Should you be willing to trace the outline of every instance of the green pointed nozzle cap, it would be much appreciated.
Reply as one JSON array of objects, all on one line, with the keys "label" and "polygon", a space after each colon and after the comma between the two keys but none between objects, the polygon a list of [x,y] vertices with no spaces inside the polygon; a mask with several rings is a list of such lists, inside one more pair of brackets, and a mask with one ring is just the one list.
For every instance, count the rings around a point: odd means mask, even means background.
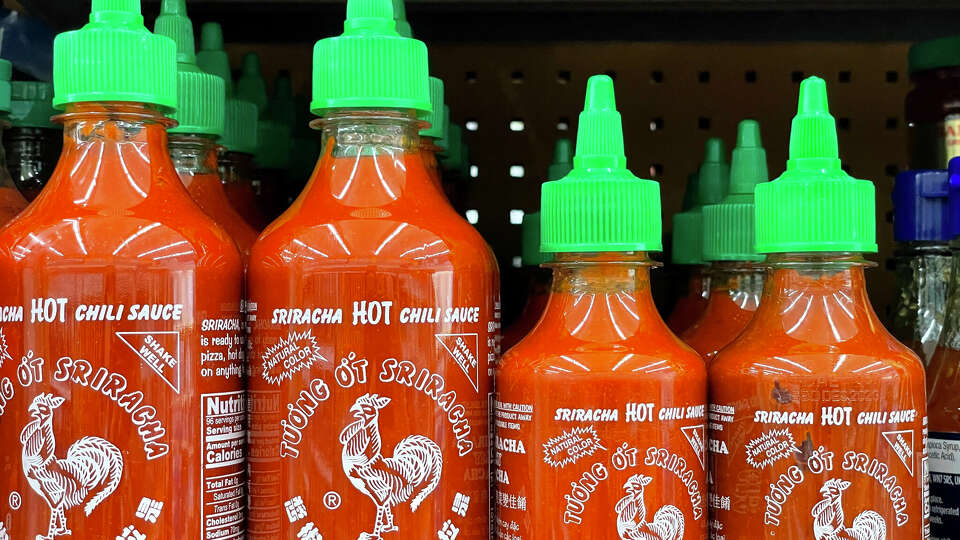
[{"label": "green pointed nozzle cap", "polygon": [[7,60],[0,59],[0,113],[4,113],[11,112],[12,102],[12,85],[11,81],[12,75],[12,63]]},{"label": "green pointed nozzle cap", "polygon": [[588,79],[584,111],[580,114],[573,170],[561,179],[542,184],[541,235],[541,251],[546,252],[662,251],[659,183],[638,178],[626,168],[621,116],[616,109],[613,80],[607,75],[595,75]]},{"label": "green pointed nozzle cap", "polygon": [[280,124],[288,126],[292,129],[296,127],[297,109],[297,105],[294,98],[292,83],[289,72],[285,70],[279,72],[274,82],[274,93],[269,105],[271,117]]},{"label": "green pointed nozzle cap", "polygon": [[725,145],[722,139],[714,137],[706,140],[703,161],[698,172],[698,200],[701,205],[715,204],[721,201],[728,190],[730,179],[730,167],[726,160],[726,152]]},{"label": "green pointed nozzle cap", "polygon": [[226,97],[225,107],[224,132],[218,142],[229,151],[251,154],[255,152],[257,145],[258,110],[255,104],[234,98],[232,76],[227,54],[224,49],[223,31],[219,23],[207,22],[201,28],[200,51],[196,53],[198,66],[206,72],[220,77],[224,81]]},{"label": "green pointed nozzle cap", "polygon": [[260,113],[263,113],[268,103],[268,97],[266,83],[261,74],[260,65],[260,58],[258,54],[252,52],[246,54],[243,58],[242,63],[242,67],[240,76],[236,82],[236,97],[256,104]]},{"label": "green pointed nozzle cap", "polygon": [[755,234],[754,221],[754,192],[757,185],[768,180],[766,153],[762,145],[759,124],[754,120],[742,120],[738,126],[737,144],[733,151],[730,178],[730,190],[720,203],[703,206],[703,258],[708,261],[722,260],[745,261],[759,261],[764,259],[754,249]]},{"label": "green pointed nozzle cap", "polygon": [[[567,175],[573,169],[573,144],[571,140],[567,138],[560,138],[555,143],[552,160],[548,169],[547,180],[558,180]],[[539,214],[537,218],[539,221]]]},{"label": "green pointed nozzle cap", "polygon": [[698,205],[697,199],[699,195],[698,192],[698,172],[693,172],[688,175],[681,207],[681,213],[689,210]]},{"label": "green pointed nozzle cap", "polygon": [[63,108],[67,103],[117,101],[153,104],[173,111],[177,105],[176,59],[176,45],[170,38],[150,33],[144,25],[139,0],[93,0],[89,23],[79,30],[65,32],[57,35],[54,41],[53,73],[55,92],[53,103],[56,108]]},{"label": "green pointed nozzle cap", "polygon": [[756,251],[762,253],[847,251],[854,252],[876,252],[875,189],[873,182],[851,178],[841,167],[838,150],[836,124],[829,112],[825,82],[820,77],[811,77],[801,82],[797,116],[793,118],[786,171],[774,181],[758,185],[756,189]]},{"label": "green pointed nozzle cap", "polygon": [[463,134],[461,126],[455,123],[448,122],[445,142],[446,144],[445,150],[441,155],[441,164],[444,170],[461,172],[463,163]]},{"label": "green pointed nozzle cap", "polygon": [[444,138],[444,130],[445,126],[443,118],[444,86],[442,79],[434,77],[429,77],[430,91],[430,96],[432,107],[432,111],[423,119],[431,125],[421,131],[420,135],[426,137],[432,137],[435,139],[440,140]]},{"label": "green pointed nozzle cap", "polygon": [[397,32],[393,0],[347,0],[347,14],[343,35],[319,40],[314,47],[313,64],[313,98],[310,106],[313,113],[321,116],[334,109],[351,108],[381,108],[415,110],[422,117],[433,109],[430,99],[427,47],[420,41],[402,36]]},{"label": "green pointed nozzle cap", "polygon": [[178,122],[177,127],[167,130],[172,133],[193,133],[219,136],[223,134],[224,124],[225,83],[221,77],[205,72],[198,67],[195,52],[193,26],[187,15],[185,0],[163,0],[160,13],[155,23],[155,34],[170,37],[176,44],[178,109],[169,116]]},{"label": "green pointed nozzle cap", "polygon": [[405,1],[403,0],[393,0],[394,17],[397,33],[401,36],[407,38],[413,38],[412,28],[406,18]]},{"label": "green pointed nozzle cap", "polygon": [[541,216],[540,212],[529,213],[524,215],[521,226],[521,258],[523,266],[538,266],[550,260],[552,258],[540,250],[541,234]]}]

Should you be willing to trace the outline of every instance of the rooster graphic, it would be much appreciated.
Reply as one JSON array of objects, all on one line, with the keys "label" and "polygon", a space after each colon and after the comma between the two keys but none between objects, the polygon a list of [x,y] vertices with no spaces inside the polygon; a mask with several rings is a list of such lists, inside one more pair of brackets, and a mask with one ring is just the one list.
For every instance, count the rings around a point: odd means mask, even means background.
[{"label": "rooster graphic", "polygon": [[842,493],[852,484],[848,481],[834,478],[827,480],[821,488],[820,493],[824,498],[815,505],[811,512],[814,519],[813,529],[816,540],[882,540],[886,538],[886,524],[884,520],[877,512],[870,510],[863,511],[855,518],[851,528],[845,527],[844,512],[841,499]]},{"label": "rooster graphic", "polygon": [[617,520],[617,527],[621,540],[682,540],[684,531],[684,516],[678,508],[672,505],[666,505],[657,510],[652,522],[646,523],[646,511],[644,499],[644,488],[653,481],[651,477],[640,474],[633,474],[624,485],[627,495],[620,499],[614,508],[618,515]]},{"label": "rooster graphic", "polygon": [[22,447],[22,470],[31,488],[45,499],[50,508],[50,519],[47,535],[36,535],[36,540],[54,540],[55,536],[70,535],[71,531],[67,528],[65,510],[83,504],[87,516],[105,499],[113,493],[120,481],[123,468],[122,454],[115,445],[99,437],[82,437],[70,446],[64,459],[58,459],[55,454],[56,444],[52,422],[53,412],[65,402],[64,398],[48,393],[44,393],[35,397],[27,410],[34,419],[25,426],[20,435]]},{"label": "rooster graphic", "polygon": [[368,393],[358,398],[350,409],[356,420],[347,425],[340,434],[339,440],[343,446],[342,455],[343,470],[354,487],[372,499],[377,509],[376,519],[372,533],[361,533],[357,540],[382,540],[382,534],[399,530],[393,520],[392,507],[410,500],[411,511],[416,511],[421,504],[436,488],[440,479],[443,461],[440,447],[433,441],[421,435],[411,435],[400,441],[394,449],[392,457],[384,457],[381,453],[382,446],[378,422],[380,410],[390,403],[390,398]]}]

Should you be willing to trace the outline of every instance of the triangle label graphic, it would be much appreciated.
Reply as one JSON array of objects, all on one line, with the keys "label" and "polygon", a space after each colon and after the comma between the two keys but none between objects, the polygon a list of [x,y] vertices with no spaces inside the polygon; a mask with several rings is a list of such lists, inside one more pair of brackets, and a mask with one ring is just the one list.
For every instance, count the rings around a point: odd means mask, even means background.
[{"label": "triangle label graphic", "polygon": [[700,425],[681,427],[681,430],[696,454],[703,470],[705,467],[705,424],[700,424]]},{"label": "triangle label graphic", "polygon": [[479,383],[478,334],[472,333],[470,334],[436,334],[435,336],[440,345],[444,348],[454,361],[461,369],[475,390],[479,392]]},{"label": "triangle label graphic", "polygon": [[115,332],[116,336],[134,352],[141,360],[164,380],[176,393],[180,394],[180,332]]},{"label": "triangle label graphic", "polygon": [[902,430],[900,431],[891,431],[882,433],[883,436],[912,476],[914,475],[914,430]]}]

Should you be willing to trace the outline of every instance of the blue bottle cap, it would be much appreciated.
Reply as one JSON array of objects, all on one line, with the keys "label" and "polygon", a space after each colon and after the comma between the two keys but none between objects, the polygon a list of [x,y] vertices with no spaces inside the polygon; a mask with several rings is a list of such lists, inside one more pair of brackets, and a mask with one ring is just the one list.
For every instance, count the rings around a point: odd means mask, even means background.
[{"label": "blue bottle cap", "polygon": [[947,219],[950,239],[960,236],[960,157],[955,157],[950,160],[948,166],[949,175],[948,186],[948,204]]},{"label": "blue bottle cap", "polygon": [[950,210],[948,203],[950,176],[946,170],[908,170],[900,173],[896,176],[892,193],[894,212],[894,239],[899,242],[923,241],[946,242],[952,237],[950,230]]}]

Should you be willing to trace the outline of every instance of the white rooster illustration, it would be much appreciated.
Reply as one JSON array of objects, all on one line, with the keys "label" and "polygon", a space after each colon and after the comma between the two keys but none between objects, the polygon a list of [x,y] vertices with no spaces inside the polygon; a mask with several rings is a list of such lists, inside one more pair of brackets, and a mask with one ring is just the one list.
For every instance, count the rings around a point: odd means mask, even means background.
[{"label": "white rooster illustration", "polygon": [[813,529],[816,540],[882,540],[886,538],[886,524],[884,520],[876,511],[866,510],[860,513],[853,521],[852,527],[846,528],[841,495],[852,484],[848,481],[834,478],[826,481],[819,491],[824,498],[815,505],[811,512],[814,519]]},{"label": "white rooster illustration", "polygon": [[641,474],[633,474],[624,485],[627,495],[620,499],[615,507],[618,530],[621,540],[682,540],[684,531],[684,516],[678,508],[672,505],[666,505],[657,510],[652,521],[647,524],[644,496],[644,487],[652,482],[652,478]]},{"label": "white rooster illustration", "polygon": [[49,505],[51,514],[47,534],[35,536],[37,540],[53,540],[57,536],[72,534],[66,523],[65,510],[83,504],[85,513],[89,515],[103,500],[113,493],[120,481],[124,462],[120,450],[110,442],[98,437],[82,437],[70,446],[64,459],[58,459],[55,454],[56,446],[52,421],[53,411],[64,403],[64,398],[48,393],[44,393],[35,397],[27,410],[34,419],[25,426],[20,435],[22,447],[22,470],[29,484]]},{"label": "white rooster illustration", "polygon": [[357,540],[381,540],[383,534],[399,530],[393,520],[392,507],[410,500],[411,510],[416,511],[425,498],[433,492],[439,483],[443,461],[440,447],[433,441],[423,435],[411,435],[400,441],[394,449],[392,457],[383,457],[381,453],[381,441],[378,422],[380,410],[390,402],[390,398],[368,393],[358,398],[349,410],[357,420],[347,425],[340,434],[339,441],[343,444],[342,457],[343,470],[355,488],[372,499],[377,508],[376,519],[372,533],[361,533]]}]

